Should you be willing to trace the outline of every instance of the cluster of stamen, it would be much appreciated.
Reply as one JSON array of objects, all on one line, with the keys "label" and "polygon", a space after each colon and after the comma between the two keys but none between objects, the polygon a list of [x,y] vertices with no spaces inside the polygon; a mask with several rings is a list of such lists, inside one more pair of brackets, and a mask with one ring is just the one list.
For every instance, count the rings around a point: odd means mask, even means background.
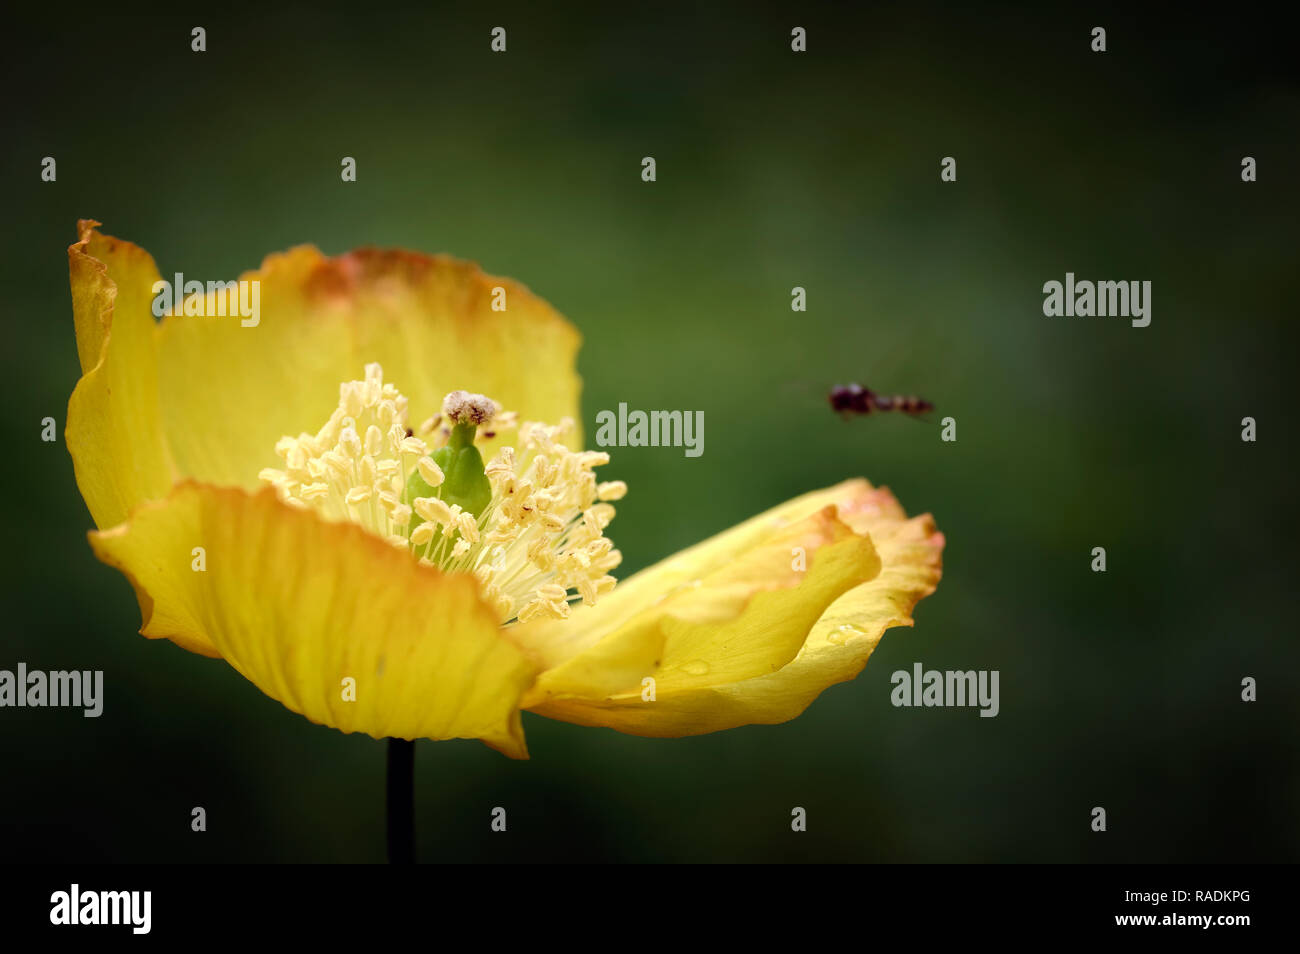
[{"label": "cluster of stamen", "polygon": [[284,469],[266,468],[259,474],[287,505],[311,510],[330,521],[351,521],[411,553],[419,562],[449,572],[473,573],[504,626],[541,617],[566,618],[574,601],[591,604],[616,586],[610,573],[622,559],[603,531],[615,514],[609,501],[621,499],[628,488],[620,481],[598,483],[593,469],[609,461],[605,452],[573,451],[562,442],[574,429],[570,419],[553,426],[528,422],[519,427],[519,450],[505,445],[482,469],[492,493],[479,514],[442,498],[455,496],[434,456],[447,446],[456,426],[512,427],[513,418],[487,397],[459,391],[447,395],[442,414],[423,423],[418,436],[407,427],[407,399],[391,384],[384,383],[380,365],[366,365],[364,380],[341,384],[339,405],[317,433],[282,438],[275,446]]}]

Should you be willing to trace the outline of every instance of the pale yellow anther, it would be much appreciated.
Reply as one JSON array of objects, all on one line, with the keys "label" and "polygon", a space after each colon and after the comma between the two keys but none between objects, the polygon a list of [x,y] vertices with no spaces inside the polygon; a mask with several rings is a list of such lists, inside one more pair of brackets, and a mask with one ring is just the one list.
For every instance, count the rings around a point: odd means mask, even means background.
[{"label": "pale yellow anther", "polygon": [[425,456],[420,458],[417,462],[417,469],[421,477],[432,487],[439,487],[444,481],[445,477],[443,472],[433,460],[429,457]]},{"label": "pale yellow anther", "polygon": [[512,447],[506,446],[501,448],[495,456],[485,465],[485,472],[488,478],[509,476],[513,477],[515,466],[515,453]]},{"label": "pale yellow anther", "polygon": [[358,505],[366,501],[371,497],[372,491],[369,486],[355,486],[346,493],[345,498],[346,502],[350,505]]},{"label": "pale yellow anther", "polygon": [[367,454],[361,457],[357,465],[358,482],[368,486],[373,486],[375,482],[377,475],[374,458]]},{"label": "pale yellow anther", "polygon": [[348,417],[354,419],[360,415],[364,409],[364,396],[359,382],[351,382],[341,386],[340,407]]},{"label": "pale yellow anther", "polygon": [[347,458],[355,459],[361,455],[362,451],[361,443],[354,426],[345,426],[339,438],[339,449]]},{"label": "pale yellow anther", "polygon": [[341,408],[336,408],[327,422],[317,431],[316,442],[321,447],[331,447],[336,443],[342,424],[344,413]]},{"label": "pale yellow anther", "polygon": [[344,455],[335,450],[330,450],[325,453],[322,458],[328,468],[334,472],[337,477],[347,477],[351,472],[352,464]]},{"label": "pale yellow anther", "polygon": [[447,520],[444,526],[443,535],[447,537],[451,537],[457,532],[463,511],[459,504],[450,506]]},{"label": "pale yellow anther", "polygon": [[471,543],[479,543],[480,537],[477,521],[473,514],[467,512],[463,512],[457,515],[456,521],[456,525],[463,537]]},{"label": "pale yellow anther", "polygon": [[453,520],[451,510],[447,504],[439,498],[425,497],[418,497],[413,501],[414,511],[424,520],[446,525]]},{"label": "pale yellow anther", "polygon": [[437,532],[434,524],[429,522],[425,522],[416,527],[410,534],[411,543],[416,546],[422,546],[430,542]]},{"label": "pale yellow anther", "polygon": [[303,485],[300,491],[300,496],[302,500],[309,501],[323,498],[328,495],[329,489],[328,485],[323,482],[318,482]]},{"label": "pale yellow anther", "polygon": [[626,483],[622,481],[611,481],[598,484],[597,489],[598,499],[602,501],[614,501],[621,500],[626,494],[628,489]]},{"label": "pale yellow anther", "polygon": [[540,456],[536,458],[534,466],[535,470],[534,476],[538,485],[544,487],[549,486],[556,475],[556,468],[546,456]]},{"label": "pale yellow anther", "polygon": [[555,564],[555,553],[553,544],[545,538],[539,537],[529,547],[527,551],[528,560],[543,570],[550,570]]},{"label": "pale yellow anther", "polygon": [[545,615],[547,605],[545,601],[539,599],[535,599],[528,603],[519,611],[517,619],[522,623],[528,622],[539,616]]},{"label": "pale yellow anther", "polygon": [[459,558],[472,549],[472,543],[466,539],[462,538],[456,542],[452,549],[452,554],[453,558]]}]

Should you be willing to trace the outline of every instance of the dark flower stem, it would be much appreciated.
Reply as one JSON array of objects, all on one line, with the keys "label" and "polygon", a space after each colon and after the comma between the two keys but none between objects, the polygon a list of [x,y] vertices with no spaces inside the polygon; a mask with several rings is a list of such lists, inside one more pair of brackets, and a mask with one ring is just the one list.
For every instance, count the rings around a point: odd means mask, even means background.
[{"label": "dark flower stem", "polygon": [[387,755],[387,839],[388,857],[390,864],[414,864],[414,815],[413,792],[414,741],[389,737]]}]

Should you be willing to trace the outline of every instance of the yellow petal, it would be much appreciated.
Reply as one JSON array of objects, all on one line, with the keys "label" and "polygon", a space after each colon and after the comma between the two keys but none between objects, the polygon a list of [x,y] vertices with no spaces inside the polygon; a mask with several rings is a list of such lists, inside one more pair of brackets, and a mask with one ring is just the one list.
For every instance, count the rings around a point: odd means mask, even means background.
[{"label": "yellow petal", "polygon": [[[339,382],[361,379],[365,363],[380,362],[387,380],[410,398],[409,425],[415,427],[440,411],[444,395],[459,388],[487,394],[526,420],[578,419],[580,382],[574,367],[581,336],[556,311],[517,282],[485,275],[476,265],[442,256],[364,249],[330,259],[308,246],[268,257],[261,268],[240,278],[259,282],[259,313],[257,326],[244,327],[240,318],[168,316],[161,325],[160,378],[167,438],[181,475],[212,483],[255,489],[261,468],[279,465],[273,446],[282,435],[317,431],[337,404]],[[493,302],[504,300],[505,311],[493,311]]]},{"label": "yellow petal", "polygon": [[[795,499],[629,579],[620,603],[600,614],[605,604],[574,614],[571,624],[582,626],[590,614],[592,628],[563,641],[549,640],[541,657],[561,674],[579,669],[583,659],[629,641],[654,599],[686,581],[702,579],[691,614],[702,620],[710,567],[719,574],[773,537],[834,505],[840,522],[873,540],[881,571],[825,600],[799,602],[798,589],[758,590],[749,606],[782,593],[790,595],[781,612],[798,614],[802,644],[795,655],[774,671],[735,678],[726,665],[715,668],[710,659],[699,659],[710,668],[688,681],[664,665],[648,673],[656,679],[654,701],[645,701],[640,684],[618,690],[602,684],[565,683],[563,691],[544,696],[538,692],[553,680],[552,672],[544,672],[524,705],[541,715],[586,725],[606,726],[634,734],[654,736],[695,735],[746,724],[783,722],[800,714],[825,687],[857,676],[886,628],[912,624],[911,611],[919,600],[935,590],[940,574],[943,539],[928,515],[908,520],[888,490],[857,479]],[[815,576],[818,551],[810,551],[808,578]],[[721,605],[732,606],[738,594],[732,591]],[[737,647],[713,645],[715,651],[735,652]]]},{"label": "yellow petal", "polygon": [[[144,505],[125,525],[90,534],[98,558],[126,573],[138,591],[145,614],[143,635],[169,638],[192,650],[208,644],[263,692],[311,720],[349,732],[414,739],[477,738],[513,757],[527,757],[517,703],[536,670],[501,632],[495,615],[482,601],[471,576],[443,574],[352,524],[329,523],[279,502],[270,488],[256,494],[183,482],[164,500]],[[204,547],[205,570],[194,571],[195,547]],[[355,702],[344,698],[348,680],[354,680]]]},{"label": "yellow petal", "polygon": [[[834,506],[823,506],[792,520],[790,511],[772,511],[630,578],[602,603],[577,611],[569,622],[516,629],[514,639],[531,650],[546,669],[525,701],[529,707],[557,699],[588,699],[634,688],[639,699],[641,678],[652,675],[661,694],[748,679],[781,668],[799,651],[810,628],[829,604],[847,590],[875,576],[880,566],[869,537],[858,535],[837,517]],[[643,662],[648,651],[653,654],[652,667],[641,669],[634,680],[617,684],[610,674]]]},{"label": "yellow petal", "polygon": [[151,257],[138,246],[96,232],[97,221],[83,220],[78,224],[79,240],[69,247],[70,280],[78,353],[83,373],[70,400],[65,434],[79,488],[97,526],[104,528],[118,524],[138,503],[163,496],[172,482],[173,471],[163,439],[158,397],[157,328],[150,309],[158,273]]}]

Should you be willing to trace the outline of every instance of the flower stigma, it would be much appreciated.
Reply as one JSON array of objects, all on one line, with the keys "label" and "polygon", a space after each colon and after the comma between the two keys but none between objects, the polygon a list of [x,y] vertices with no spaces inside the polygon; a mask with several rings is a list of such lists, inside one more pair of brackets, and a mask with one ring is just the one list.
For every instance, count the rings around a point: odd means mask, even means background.
[{"label": "flower stigma", "polygon": [[408,399],[384,380],[380,364],[366,364],[364,380],[341,383],[338,406],[317,433],[283,437],[274,445],[284,469],[266,468],[258,474],[288,506],[314,511],[326,521],[355,523],[413,555],[420,563],[453,573],[472,573],[504,626],[539,618],[567,618],[573,601],[592,605],[617,583],[609,573],[621,563],[621,554],[603,534],[627,488],[623,481],[598,482],[593,469],[610,461],[606,452],[573,451],[562,442],[575,428],[568,417],[554,426],[530,421],[518,426],[518,448],[504,445],[486,464],[475,441],[515,425],[514,417],[488,396],[455,390],[445,398],[441,414],[423,423],[419,437],[407,427]]}]

